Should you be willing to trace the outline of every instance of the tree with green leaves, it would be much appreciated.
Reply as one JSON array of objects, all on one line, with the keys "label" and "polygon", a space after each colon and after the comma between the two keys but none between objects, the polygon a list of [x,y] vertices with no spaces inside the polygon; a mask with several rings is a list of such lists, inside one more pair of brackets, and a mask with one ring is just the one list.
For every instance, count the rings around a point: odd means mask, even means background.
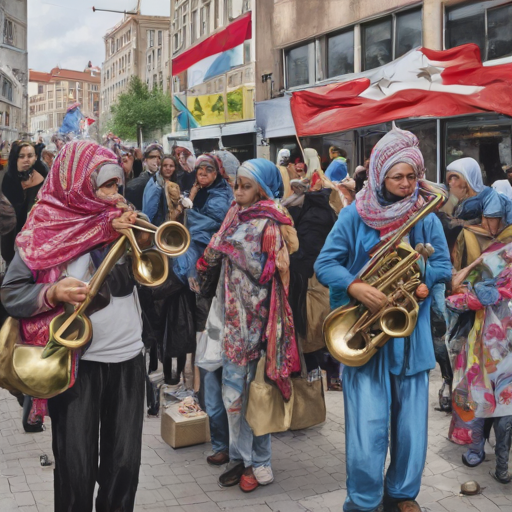
[{"label": "tree with green leaves", "polygon": [[138,123],[142,126],[143,137],[144,136],[155,130],[161,129],[172,123],[172,102],[171,97],[167,95],[159,88],[155,86],[152,90],[137,76],[132,76],[127,91],[119,95],[117,101],[111,108],[112,118],[109,124],[112,132],[123,139],[136,139]]}]

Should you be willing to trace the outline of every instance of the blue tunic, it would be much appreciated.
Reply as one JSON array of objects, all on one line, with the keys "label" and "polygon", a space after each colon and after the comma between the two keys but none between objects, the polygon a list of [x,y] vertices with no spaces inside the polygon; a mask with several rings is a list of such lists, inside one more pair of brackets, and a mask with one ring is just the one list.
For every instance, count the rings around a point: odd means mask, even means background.
[{"label": "blue tunic", "polygon": [[455,217],[467,221],[479,218],[483,216],[489,218],[501,218],[505,226],[512,223],[512,201],[507,197],[498,193],[490,187],[486,187],[481,192],[474,196],[466,199],[461,203],[454,213]]},{"label": "blue tunic", "polygon": [[[378,231],[368,226],[360,219],[354,203],[342,210],[315,264],[315,271],[319,281],[330,288],[331,305],[333,309],[348,303],[350,299],[347,293],[347,288],[356,278],[358,273],[369,260],[369,252],[380,240]],[[381,351],[388,360],[389,371],[397,376],[405,371],[405,375],[412,375],[435,367],[435,358],[431,336],[430,319],[430,296],[420,304],[418,323],[409,340],[402,338],[390,339]],[[427,261],[424,280],[429,290],[438,282],[447,282],[451,280],[451,265],[448,248],[441,224],[434,214],[430,214],[413,228],[409,235],[412,248],[419,243],[430,243],[436,251]]]}]

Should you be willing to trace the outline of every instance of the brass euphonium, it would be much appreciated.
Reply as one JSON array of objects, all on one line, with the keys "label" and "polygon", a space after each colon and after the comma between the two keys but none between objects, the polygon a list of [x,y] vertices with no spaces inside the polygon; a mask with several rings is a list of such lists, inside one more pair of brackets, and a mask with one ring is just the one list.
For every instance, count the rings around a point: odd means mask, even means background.
[{"label": "brass euphonium", "polygon": [[414,294],[421,282],[418,261],[421,255],[408,244],[402,241],[403,237],[422,219],[443,205],[448,196],[445,190],[435,184],[423,181],[419,192],[429,201],[389,240],[378,244],[371,252],[371,259],[360,272],[359,279],[377,288],[387,296],[387,304],[378,312],[372,313],[362,304],[352,299],[348,305],[335,309],[325,319],[323,329],[326,346],[333,357],[347,366],[361,367],[391,338],[407,337],[412,333],[417,323],[419,307]]}]

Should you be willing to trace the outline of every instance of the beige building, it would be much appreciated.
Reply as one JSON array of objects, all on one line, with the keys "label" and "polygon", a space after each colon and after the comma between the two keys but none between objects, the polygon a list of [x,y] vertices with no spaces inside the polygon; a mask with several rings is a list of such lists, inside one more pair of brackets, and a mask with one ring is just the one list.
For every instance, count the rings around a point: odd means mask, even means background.
[{"label": "beige building", "polygon": [[169,89],[170,64],[169,59],[169,17],[159,16],[125,15],[124,19],[104,35],[105,51],[105,59],[102,69],[101,92],[101,110],[102,122],[109,118],[111,106],[116,102],[118,95],[127,90],[131,76],[138,76],[152,88],[157,85],[165,91]]},{"label": "beige building", "polygon": [[200,152],[210,151],[222,147],[229,149],[241,160],[255,157],[256,131],[254,110],[255,88],[255,43],[251,35],[252,14],[257,2],[253,0],[176,0],[171,2],[172,74],[172,92],[176,109],[173,132],[167,136],[170,143],[182,137],[190,139]]},{"label": "beige building", "polygon": [[12,141],[28,133],[27,87],[28,81],[27,30],[27,0],[0,0],[0,132],[0,141]]},{"label": "beige building", "polygon": [[[397,0],[367,0],[358,2],[337,0],[308,1],[298,0],[258,0],[255,16],[256,34],[256,114],[258,127],[262,132],[263,141],[270,144],[272,159],[281,147],[288,147],[292,152],[292,159],[301,156],[289,107],[290,96],[293,91],[373,75],[378,68],[421,46],[436,50],[448,49],[467,43],[476,43],[480,48],[482,61],[512,62],[512,3],[508,0],[491,0],[482,2],[427,0],[420,2]],[[399,121],[399,126],[413,130],[419,135],[431,179],[442,179],[445,165],[461,155],[473,157],[480,161],[490,182],[500,176],[503,165],[512,163],[512,125],[509,117],[493,113],[457,117],[410,119]],[[392,124],[373,125],[369,118],[367,127],[346,132],[316,137],[308,137],[301,141],[303,147],[315,147],[325,163],[328,158],[328,147],[333,144],[343,147],[349,155],[349,172],[368,157],[373,145]]]},{"label": "beige building", "polygon": [[99,116],[99,108],[101,73],[100,69],[89,64],[83,72],[65,69],[53,68],[50,73],[41,72],[30,70],[29,85],[30,130],[34,135],[41,134],[53,134],[58,130],[62,123],[68,107],[76,102],[80,102],[80,110],[84,116],[97,120]]}]

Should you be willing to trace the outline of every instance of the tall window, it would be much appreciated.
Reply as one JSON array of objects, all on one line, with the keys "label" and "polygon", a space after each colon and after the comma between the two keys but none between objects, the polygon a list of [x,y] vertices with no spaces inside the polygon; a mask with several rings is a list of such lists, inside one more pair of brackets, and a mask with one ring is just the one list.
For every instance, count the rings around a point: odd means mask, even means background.
[{"label": "tall window", "polygon": [[480,49],[482,60],[489,60],[512,55],[512,4],[496,6],[496,2],[481,2],[446,9],[445,43],[446,49],[468,43],[476,43]]},{"label": "tall window", "polygon": [[163,33],[160,29],[158,32],[158,46],[162,46],[163,38]]},{"label": "tall window", "polygon": [[293,87],[310,84],[315,82],[314,42],[312,42],[305,45],[288,50],[285,57],[286,61],[286,65],[287,87]]},{"label": "tall window", "polygon": [[362,25],[363,58],[362,62],[364,70],[373,69],[388,63],[422,44],[422,13],[421,8],[397,13]]},{"label": "tall window", "polygon": [[327,78],[354,72],[354,30],[350,30],[327,38]]},{"label": "tall window", "polygon": [[7,44],[13,46],[15,45],[15,26],[12,20],[5,18],[4,23],[4,29],[3,40],[4,44]]},{"label": "tall window", "polygon": [[376,68],[392,61],[393,60],[392,37],[392,17],[388,17],[365,25],[363,27],[363,44],[364,50],[363,65],[365,70]]},{"label": "tall window", "polygon": [[197,38],[197,32],[198,16],[198,12],[199,11],[195,10],[191,12],[191,43],[195,42]]},{"label": "tall window", "polygon": [[200,31],[200,35],[202,36],[209,33],[209,14],[210,8],[209,3],[201,8],[201,14]]},{"label": "tall window", "polygon": [[44,90],[44,88],[42,84],[38,84],[38,94],[43,94]]},{"label": "tall window", "polygon": [[148,47],[152,47],[154,46],[155,32],[154,30],[148,30],[147,33],[147,41]]},{"label": "tall window", "polygon": [[7,79],[4,76],[2,86],[2,96],[8,100],[13,102],[13,86],[11,82]]}]

